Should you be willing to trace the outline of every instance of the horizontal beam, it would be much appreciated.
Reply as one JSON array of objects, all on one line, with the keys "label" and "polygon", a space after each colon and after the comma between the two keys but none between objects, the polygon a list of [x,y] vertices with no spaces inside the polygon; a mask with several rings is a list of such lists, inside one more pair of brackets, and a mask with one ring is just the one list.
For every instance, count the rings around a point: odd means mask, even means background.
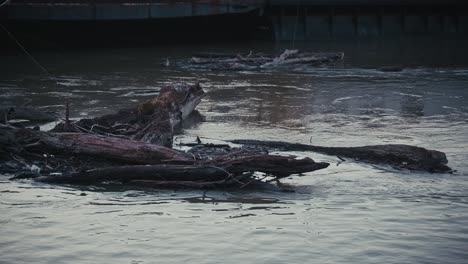
[{"label": "horizontal beam", "polygon": [[230,1],[226,0],[218,1],[184,1],[171,2],[167,1],[117,1],[104,1],[74,0],[73,3],[65,1],[56,1],[38,0],[34,1],[28,0],[21,3],[14,1],[5,6],[0,11],[3,18],[15,20],[50,20],[73,21],[114,20],[144,20],[162,18],[166,18],[189,17],[247,13],[252,11],[261,9],[264,4],[257,4],[257,1],[253,1],[248,5],[242,5],[243,1]]},{"label": "horizontal beam", "polygon": [[346,6],[360,6],[364,7],[369,6],[433,6],[435,5],[452,6],[468,5],[468,1],[464,0],[270,0],[269,3],[270,6],[302,6],[300,7],[309,6],[331,6],[335,7]]}]

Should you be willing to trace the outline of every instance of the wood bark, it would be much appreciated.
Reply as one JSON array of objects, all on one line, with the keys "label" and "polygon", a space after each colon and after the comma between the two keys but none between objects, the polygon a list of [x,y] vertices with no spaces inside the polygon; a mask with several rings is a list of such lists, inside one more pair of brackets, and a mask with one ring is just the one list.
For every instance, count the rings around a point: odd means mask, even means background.
[{"label": "wood bark", "polygon": [[116,166],[96,169],[60,176],[42,177],[37,179],[44,182],[57,183],[86,184],[109,181],[114,181],[127,182],[137,180],[162,181],[189,182],[208,182],[208,183],[224,181],[225,184],[231,184],[237,182],[241,184],[246,184],[242,182],[244,173],[257,171],[269,174],[279,179],[286,177],[292,174],[297,174],[309,172],[325,168],[329,165],[328,163],[316,162],[309,158],[297,159],[291,156],[287,157],[270,155],[256,155],[213,163],[210,161],[192,165],[175,165],[171,164]]},{"label": "wood bark", "polygon": [[125,162],[132,164],[158,164],[164,161],[172,160],[185,161],[190,161],[194,159],[191,156],[185,153],[161,146],[126,139],[89,134],[77,133],[52,133],[23,129],[0,127],[0,144],[14,146],[16,145],[33,152],[42,154],[51,153],[59,153],[67,155],[82,155],[102,158],[113,161]]},{"label": "wood bark", "polygon": [[258,171],[274,175],[279,178],[286,177],[292,174],[299,174],[326,168],[330,164],[322,162],[316,162],[309,158],[298,159],[294,156],[263,155],[254,155],[252,156],[245,156],[230,160],[218,162],[217,166],[223,167],[227,171],[234,173],[249,171]]},{"label": "wood bark", "polygon": [[195,110],[196,106],[200,103],[205,94],[199,84],[189,85],[182,83],[174,83],[170,85],[162,88],[158,96],[141,103],[135,107],[127,109],[123,109],[115,113],[91,119],[86,118],[70,124],[62,123],[58,124],[52,131],[57,132],[70,132],[99,133],[104,135],[121,136],[140,141],[164,146],[168,147],[172,147],[174,129]]},{"label": "wood bark", "polygon": [[[31,168],[26,170],[16,178],[34,177],[40,175],[40,168],[45,168],[50,164],[51,154],[59,154],[65,160],[75,159],[72,165],[66,166],[57,173],[53,170],[45,170],[51,175],[38,177],[37,180],[52,183],[89,184],[112,181],[127,183],[134,181],[152,181],[152,185],[171,186],[179,184],[188,187],[192,181],[194,186],[241,186],[255,182],[255,177],[251,177],[253,172],[260,172],[280,179],[293,174],[300,174],[325,168],[330,164],[316,161],[309,158],[298,159],[294,156],[283,156],[263,154],[254,154],[256,152],[231,150],[230,154],[217,155],[201,160],[197,160],[190,154],[161,146],[126,139],[79,133],[60,133],[44,132],[6,126],[0,126],[0,145],[2,149],[9,150],[12,155],[23,155],[28,154],[33,160],[24,159],[24,165]],[[87,169],[81,164],[86,164],[87,168],[94,165],[94,169]],[[37,167],[35,173],[29,163]],[[8,160],[8,150],[4,155]],[[42,162],[44,156],[50,157]]]},{"label": "wood bark", "polygon": [[160,164],[158,165],[137,165],[117,166],[101,168],[80,172],[72,173],[68,175],[60,176],[43,177],[38,179],[40,181],[52,183],[86,184],[110,181],[128,182],[134,180],[172,181],[195,181],[193,182],[206,181],[221,180],[225,179],[228,175],[225,171],[211,166],[179,165]]}]

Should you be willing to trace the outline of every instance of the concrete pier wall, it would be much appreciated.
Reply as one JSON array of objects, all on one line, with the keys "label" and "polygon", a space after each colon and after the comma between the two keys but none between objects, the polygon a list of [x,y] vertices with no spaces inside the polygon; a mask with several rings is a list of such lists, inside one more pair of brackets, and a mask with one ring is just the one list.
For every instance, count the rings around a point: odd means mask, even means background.
[{"label": "concrete pier wall", "polygon": [[406,5],[396,6],[375,5],[367,6],[348,6],[308,5],[302,3],[295,5],[282,5],[270,6],[266,13],[271,17],[275,38],[280,41],[301,40],[308,40],[328,38],[355,37],[379,37],[400,35],[404,36],[427,35],[467,35],[468,29],[468,8],[464,5],[430,5],[410,6]]}]

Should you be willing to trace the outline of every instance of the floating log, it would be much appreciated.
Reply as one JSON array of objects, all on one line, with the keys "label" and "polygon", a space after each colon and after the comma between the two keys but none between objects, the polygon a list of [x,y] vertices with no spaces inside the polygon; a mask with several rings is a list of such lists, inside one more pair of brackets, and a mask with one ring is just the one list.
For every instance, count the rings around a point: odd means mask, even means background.
[{"label": "floating log", "polygon": [[172,181],[192,181],[196,182],[203,181],[224,180],[228,175],[224,170],[209,166],[178,165],[159,164],[161,165],[138,165],[116,166],[103,168],[99,168],[82,172],[72,173],[68,175],[43,177],[36,179],[43,182],[54,183],[81,184],[89,184],[110,181],[128,182],[134,180]]},{"label": "floating log", "polygon": [[213,162],[209,161],[202,162],[198,165],[174,165],[170,164],[118,166],[104,168],[100,168],[86,171],[73,173],[69,175],[42,177],[37,179],[44,182],[55,183],[86,184],[109,181],[129,182],[135,180],[168,181],[185,182],[189,181],[198,182],[205,182],[212,183],[214,180],[218,182],[224,180],[226,184],[231,185],[236,182],[243,184],[247,182],[242,182],[244,173],[256,171],[266,173],[280,179],[288,176],[292,174],[299,174],[314,171],[328,167],[329,163],[315,162],[309,158],[297,159],[292,156],[256,155],[229,160]]},{"label": "floating log", "polygon": [[277,141],[241,140],[231,140],[230,142],[237,144],[261,146],[287,151],[309,151],[338,156],[351,158],[362,162],[366,162],[376,164],[387,164],[397,168],[413,170],[418,170],[432,172],[451,172],[451,168],[446,165],[448,162],[445,153],[442,152],[409,145],[399,144],[375,145],[356,147],[327,147]]}]

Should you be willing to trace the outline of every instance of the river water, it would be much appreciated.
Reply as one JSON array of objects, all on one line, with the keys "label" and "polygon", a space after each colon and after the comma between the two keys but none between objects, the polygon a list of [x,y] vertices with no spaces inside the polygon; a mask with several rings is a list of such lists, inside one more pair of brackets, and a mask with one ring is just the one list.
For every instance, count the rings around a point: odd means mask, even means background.
[{"label": "river water", "polygon": [[[131,105],[155,95],[162,86],[174,81],[200,81],[207,95],[198,108],[205,121],[186,125],[175,142],[193,142],[198,135],[205,142],[220,142],[227,139],[248,139],[277,140],[331,146],[352,146],[388,143],[405,143],[438,150],[446,153],[454,174],[435,174],[394,170],[388,167],[364,164],[313,153],[287,152],[331,163],[327,169],[292,177],[284,181],[292,192],[284,192],[277,188],[220,191],[176,190],[136,190],[117,185],[84,187],[48,185],[29,181],[9,181],[7,175],[0,176],[0,263],[335,263],[466,263],[468,258],[468,106],[468,65],[457,43],[420,46],[405,45],[382,49],[382,43],[363,43],[307,46],[310,50],[345,51],[345,63],[326,67],[292,69],[288,71],[236,72],[193,71],[161,66],[168,56],[172,65],[198,51],[255,51],[279,52],[283,47],[277,45],[251,43],[245,44],[69,51],[62,50],[33,52],[34,56],[54,77],[44,74],[25,55],[1,55],[0,98],[2,105],[26,103],[30,99],[34,106],[63,113],[64,97],[70,98],[73,118],[99,115]],[[377,69],[386,66],[405,67],[401,72],[384,72]]]}]

